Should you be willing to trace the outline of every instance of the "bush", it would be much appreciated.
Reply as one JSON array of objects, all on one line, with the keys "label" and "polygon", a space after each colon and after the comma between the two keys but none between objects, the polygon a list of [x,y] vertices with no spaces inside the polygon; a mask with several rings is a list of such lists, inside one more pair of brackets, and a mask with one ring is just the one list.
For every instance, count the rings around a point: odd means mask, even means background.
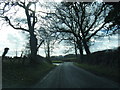
[{"label": "bush", "polygon": [[95,52],[89,55],[85,55],[83,56],[83,60],[82,61],[86,63],[98,65],[99,64],[105,65],[113,67],[118,67],[118,66],[120,63],[119,59],[120,61],[120,55],[119,57],[120,53],[120,46],[118,49],[114,50],[111,49],[107,50],[106,50]]}]

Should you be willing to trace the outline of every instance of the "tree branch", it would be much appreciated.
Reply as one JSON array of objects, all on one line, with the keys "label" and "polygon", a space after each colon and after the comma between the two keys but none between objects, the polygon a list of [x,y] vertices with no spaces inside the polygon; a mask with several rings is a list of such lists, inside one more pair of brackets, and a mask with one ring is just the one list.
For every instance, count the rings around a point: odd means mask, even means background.
[{"label": "tree branch", "polygon": [[38,46],[37,49],[38,50],[44,41],[43,39]]},{"label": "tree branch", "polygon": [[88,33],[92,27],[93,27],[97,20],[99,15],[100,15],[103,10],[102,10],[105,5],[106,4],[103,4],[99,12],[97,12],[99,13],[95,15],[95,17],[94,21],[91,25],[85,32],[85,36],[87,36]]},{"label": "tree branch", "polygon": [[91,39],[91,37],[95,35],[97,32],[101,30],[106,23],[104,23],[101,27],[92,34],[87,38],[87,41]]},{"label": "tree branch", "polygon": [[30,31],[26,29],[21,27],[16,27],[11,23],[10,19],[6,16],[2,18],[5,18],[6,22],[7,20],[9,24],[12,28],[19,30],[22,30],[28,32]]}]

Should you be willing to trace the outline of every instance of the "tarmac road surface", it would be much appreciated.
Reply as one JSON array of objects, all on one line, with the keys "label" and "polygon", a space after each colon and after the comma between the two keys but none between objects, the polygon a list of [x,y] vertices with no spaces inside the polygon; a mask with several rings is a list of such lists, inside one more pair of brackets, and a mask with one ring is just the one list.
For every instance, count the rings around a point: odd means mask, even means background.
[{"label": "tarmac road surface", "polygon": [[58,66],[54,69],[48,74],[38,83],[32,88],[120,88],[118,83],[112,81],[105,78],[94,75],[94,74],[84,70],[85,69],[80,68],[76,66],[71,62],[64,62],[64,63]]}]

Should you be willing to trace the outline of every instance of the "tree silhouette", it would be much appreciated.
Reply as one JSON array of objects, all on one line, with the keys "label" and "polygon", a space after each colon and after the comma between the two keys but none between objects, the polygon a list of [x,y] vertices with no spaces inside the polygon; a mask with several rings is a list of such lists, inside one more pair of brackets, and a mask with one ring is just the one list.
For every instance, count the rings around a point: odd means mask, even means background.
[{"label": "tree silhouette", "polygon": [[[63,2],[60,4],[55,6],[56,8],[56,9],[55,13],[51,13],[50,12],[49,17],[51,16],[51,19],[53,16],[54,28],[56,28],[56,32],[60,32],[71,33],[76,39],[76,43],[80,52],[81,55],[83,55],[83,46],[87,54],[90,54],[89,45],[91,38],[98,35],[97,34],[98,32],[105,27],[109,27],[110,26],[110,22],[105,22],[105,19],[107,15],[111,9],[110,10],[110,5],[106,5],[105,3],[89,2]],[[106,14],[103,13],[106,11]]]},{"label": "tree silhouette", "polygon": [[[30,57],[31,59],[31,61],[30,59],[31,63],[35,63],[37,53],[38,49],[41,46],[37,44],[39,43],[38,42],[36,36],[36,31],[35,33],[36,28],[35,26],[38,21],[38,16],[40,16],[39,12],[36,12],[36,6],[37,2],[31,2],[24,0],[25,1],[11,2],[13,1],[8,2],[4,2],[4,0],[1,4],[2,8],[0,11],[1,13],[1,17],[12,27],[17,30],[21,30],[29,33],[30,37],[30,42],[29,40],[30,45],[30,49],[31,53]],[[22,9],[24,14],[25,14],[25,18],[24,16],[22,17],[13,17],[14,13],[15,14],[16,16],[18,11],[19,13],[19,9]],[[9,13],[13,11],[11,11],[10,10],[15,8],[16,8],[17,8],[17,10],[15,9],[15,13],[14,11],[12,14],[13,15],[9,16],[11,14],[6,14],[9,12]]]}]

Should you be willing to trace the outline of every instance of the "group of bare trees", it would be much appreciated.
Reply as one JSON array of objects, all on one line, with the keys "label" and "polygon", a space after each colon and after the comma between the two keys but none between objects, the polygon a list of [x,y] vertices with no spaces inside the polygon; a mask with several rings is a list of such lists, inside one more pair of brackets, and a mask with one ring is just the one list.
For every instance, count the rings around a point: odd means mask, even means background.
[{"label": "group of bare trees", "polygon": [[[113,8],[117,8],[113,5],[104,3],[92,2],[87,3],[85,2],[62,2],[58,4],[59,3],[53,5],[54,9],[53,12],[47,12],[43,11],[42,5],[38,1],[34,2],[26,1],[28,0],[20,1],[9,1],[9,2],[2,0],[0,4],[0,16],[2,20],[5,20],[5,22],[15,29],[17,30],[21,30],[29,33],[29,38],[31,63],[35,63],[36,55],[37,57],[37,52],[40,46],[44,43],[47,54],[46,56],[49,58],[50,56],[50,52],[52,51],[54,43],[55,43],[56,39],[67,40],[73,41],[75,45],[76,48],[74,49],[78,48],[80,54],[83,55],[83,50],[85,50],[86,54],[90,54],[89,43],[91,43],[91,38],[94,38],[92,37],[97,36],[97,34],[101,29],[106,28],[107,28],[113,25],[117,25],[118,23],[117,21],[117,24],[112,21],[114,21],[117,19],[116,18],[113,20],[108,18],[111,17],[111,10],[113,10],[114,13],[116,9],[110,9]],[[23,16],[19,16],[22,12]],[[63,36],[59,38],[59,35],[61,35]]]},{"label": "group of bare trees", "polygon": [[[54,25],[55,30],[54,28],[53,32],[59,32],[66,33],[63,35],[70,33],[72,37],[69,37],[70,35],[67,35],[65,41],[66,39],[71,40],[75,42],[76,45],[77,43],[77,48],[78,48],[81,55],[82,57],[83,53],[83,49],[85,50],[86,54],[90,54],[91,53],[89,47],[89,46],[91,42],[91,38],[94,38],[96,36],[101,36],[97,34],[101,29],[105,29],[110,27],[111,26],[116,25],[112,22],[111,21],[113,20],[108,21],[105,19],[109,19],[110,12],[114,5],[106,3],[91,2],[87,3],[83,2],[62,2],[62,3],[56,6],[56,11],[55,13],[51,13],[50,12],[49,17],[51,16],[52,19],[51,19]],[[115,32],[117,29],[116,30],[112,29]]]}]

